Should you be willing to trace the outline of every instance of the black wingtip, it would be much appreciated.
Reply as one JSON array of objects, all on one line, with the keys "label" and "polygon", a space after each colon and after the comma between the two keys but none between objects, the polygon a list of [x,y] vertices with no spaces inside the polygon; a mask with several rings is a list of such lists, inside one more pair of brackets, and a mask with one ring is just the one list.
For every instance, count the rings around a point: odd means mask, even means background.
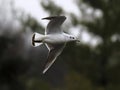
[{"label": "black wingtip", "polygon": [[34,40],[35,38],[35,32],[32,37],[32,45],[35,46]]},{"label": "black wingtip", "polygon": [[56,18],[56,16],[50,16],[52,17],[48,17],[42,18],[42,20],[46,20],[44,19],[49,20]]},{"label": "black wingtip", "polygon": [[43,20],[47,19],[45,20],[51,20],[57,18],[65,18],[66,20],[66,17],[64,16],[49,16],[51,17],[46,17],[41,19]]}]

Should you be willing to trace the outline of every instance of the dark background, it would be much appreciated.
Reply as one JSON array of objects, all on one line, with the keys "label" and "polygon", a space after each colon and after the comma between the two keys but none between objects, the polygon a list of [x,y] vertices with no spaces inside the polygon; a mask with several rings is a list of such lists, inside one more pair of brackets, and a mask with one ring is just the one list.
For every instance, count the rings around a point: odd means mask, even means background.
[{"label": "dark background", "polygon": [[[66,33],[72,28],[77,28],[80,33],[80,38],[84,31],[91,37],[88,43],[84,43],[84,36],[80,43],[68,43],[65,48],[62,54],[58,57],[56,61],[50,69],[43,75],[42,72],[43,66],[46,59],[48,50],[44,45],[35,48],[31,46],[31,36],[33,32],[44,33],[44,29],[45,27],[40,24],[36,19],[29,15],[26,15],[21,11],[13,7],[14,1],[11,2],[7,5],[10,5],[10,9],[9,11],[10,13],[8,16],[5,9],[6,6],[1,3],[0,6],[0,90],[120,90],[120,0],[75,0],[76,5],[82,14],[82,18],[81,18],[73,13],[69,13],[65,12],[64,8],[56,5],[54,1],[48,0],[47,3],[41,0],[40,4],[49,15],[49,16],[60,15],[70,16],[67,20],[71,21],[71,23],[66,22],[63,26]],[[92,10],[91,14],[86,10]],[[9,15],[13,18],[9,19]],[[92,41],[95,40],[96,44]]]}]

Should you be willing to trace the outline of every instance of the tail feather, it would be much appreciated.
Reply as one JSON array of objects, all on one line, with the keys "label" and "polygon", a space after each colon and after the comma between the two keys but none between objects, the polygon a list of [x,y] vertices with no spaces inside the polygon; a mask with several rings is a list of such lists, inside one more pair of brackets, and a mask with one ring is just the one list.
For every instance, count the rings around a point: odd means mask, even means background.
[{"label": "tail feather", "polygon": [[32,45],[36,47],[41,45],[42,44],[43,44],[42,40],[44,36],[44,35],[38,33],[34,33],[32,37]]}]

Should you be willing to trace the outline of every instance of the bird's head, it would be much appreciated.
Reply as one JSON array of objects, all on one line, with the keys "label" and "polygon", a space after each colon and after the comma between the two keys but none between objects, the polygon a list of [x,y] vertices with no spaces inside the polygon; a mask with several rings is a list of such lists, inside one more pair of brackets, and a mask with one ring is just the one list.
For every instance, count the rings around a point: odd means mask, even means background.
[{"label": "bird's head", "polygon": [[79,38],[73,35],[70,35],[69,38],[71,41],[75,41],[80,42]]}]

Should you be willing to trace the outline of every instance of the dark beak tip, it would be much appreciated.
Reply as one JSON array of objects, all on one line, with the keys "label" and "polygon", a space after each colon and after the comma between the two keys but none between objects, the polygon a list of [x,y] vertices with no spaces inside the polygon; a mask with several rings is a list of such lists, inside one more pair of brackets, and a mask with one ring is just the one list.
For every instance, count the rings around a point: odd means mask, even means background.
[{"label": "dark beak tip", "polygon": [[81,40],[77,40],[78,44],[80,41]]}]

